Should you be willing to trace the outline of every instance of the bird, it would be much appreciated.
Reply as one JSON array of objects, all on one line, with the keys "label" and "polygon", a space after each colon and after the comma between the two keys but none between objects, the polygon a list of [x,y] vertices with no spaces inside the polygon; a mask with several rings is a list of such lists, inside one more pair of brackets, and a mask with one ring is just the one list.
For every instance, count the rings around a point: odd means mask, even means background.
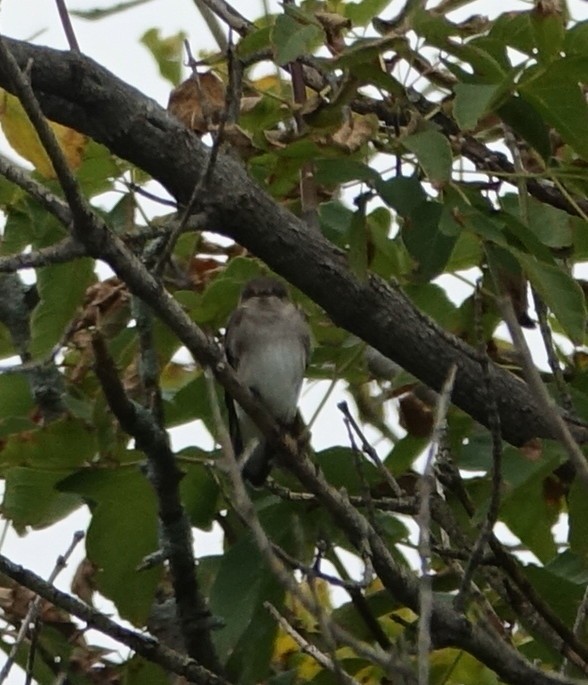
[{"label": "bird", "polygon": [[[291,300],[284,283],[272,277],[260,276],[247,282],[241,292],[239,303],[227,321],[225,337],[225,350],[227,358],[241,383],[245,385],[281,426],[291,428],[296,422],[298,415],[298,401],[310,352],[310,331],[305,316]],[[262,486],[270,472],[273,460],[272,450],[259,430],[241,407],[226,393],[225,398],[228,411],[230,436],[235,454],[240,457],[253,440],[258,440],[246,460],[242,472],[243,478],[256,488]]]}]

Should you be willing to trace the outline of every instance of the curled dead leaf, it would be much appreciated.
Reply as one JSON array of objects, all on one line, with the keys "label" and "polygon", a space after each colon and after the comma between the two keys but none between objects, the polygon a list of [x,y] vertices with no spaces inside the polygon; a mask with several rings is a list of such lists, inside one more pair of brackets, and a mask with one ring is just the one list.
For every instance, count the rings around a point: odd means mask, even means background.
[{"label": "curled dead leaf", "polygon": [[344,39],[344,31],[351,28],[352,24],[348,18],[336,13],[326,12],[316,12],[315,16],[324,29],[327,41],[327,46],[332,54],[337,55],[343,52],[346,46]]},{"label": "curled dead leaf", "polygon": [[225,107],[225,87],[221,79],[210,71],[201,74],[195,73],[172,90],[167,107],[168,111],[186,126],[201,135],[205,134],[220,123]]},{"label": "curled dead leaf", "polygon": [[365,116],[359,115],[353,116],[346,120],[342,126],[332,135],[331,139],[334,144],[347,152],[352,153],[358,150],[375,136],[379,127],[379,122],[376,115],[370,114]]},{"label": "curled dead leaf", "polygon": [[399,408],[400,422],[401,426],[406,429],[409,435],[416,437],[428,437],[431,433],[434,421],[434,415],[432,407],[419,399],[413,394],[408,394],[401,399]]},{"label": "curled dead leaf", "polygon": [[93,597],[94,593],[97,589],[95,579],[97,568],[89,559],[86,558],[81,561],[76,570],[71,583],[71,591],[88,605],[93,607]]}]

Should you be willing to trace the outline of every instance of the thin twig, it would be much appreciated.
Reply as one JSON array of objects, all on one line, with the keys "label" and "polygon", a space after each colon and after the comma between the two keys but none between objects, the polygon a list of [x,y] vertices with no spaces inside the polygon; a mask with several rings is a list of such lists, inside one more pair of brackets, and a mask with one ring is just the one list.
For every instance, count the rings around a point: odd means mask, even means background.
[{"label": "thin twig", "polygon": [[243,16],[233,7],[228,3],[223,0],[201,0],[202,4],[206,5],[210,10],[238,34],[244,36],[251,31],[255,29],[255,25]]},{"label": "thin twig", "polygon": [[[272,544],[261,524],[259,518],[243,481],[240,470],[233,451],[228,431],[222,418],[215,387],[210,374],[205,374],[209,399],[216,431],[216,436],[221,448],[223,467],[228,476],[232,492],[231,503],[235,510],[251,531],[255,542],[269,568],[284,588],[304,606],[317,619],[323,609],[319,605],[300,590],[299,586],[276,553]],[[351,648],[358,655],[378,665],[388,674],[406,670],[404,666],[398,663],[388,654],[356,639],[329,617],[329,628],[336,639]]]},{"label": "thin twig", "polygon": [[[238,59],[232,60],[234,53],[232,49],[232,43],[229,43],[228,49],[229,67],[233,66],[229,71],[229,85],[227,89],[224,110],[220,118],[218,129],[213,140],[213,145],[209,155],[206,167],[196,183],[188,202],[183,210],[179,224],[169,236],[154,267],[155,273],[159,274],[173,253],[176,244],[179,237],[184,230],[200,196],[204,193],[211,180],[214,169],[224,138],[224,133],[229,113],[234,113],[233,94],[240,87],[235,85],[236,79],[240,85],[242,73]],[[194,74],[195,82],[198,86],[198,73]]]},{"label": "thin twig", "polygon": [[182,477],[169,444],[168,434],[156,423],[151,413],[128,398],[102,336],[95,330],[91,341],[95,357],[95,371],[109,406],[124,431],[135,439],[136,445],[147,456],[149,468],[148,476],[157,496],[164,548],[170,567],[179,622],[188,654],[216,673],[222,673],[222,668],[211,638],[212,617],[195,575],[195,562],[192,541],[192,531],[179,495],[179,483]]},{"label": "thin twig", "polygon": [[34,179],[26,172],[2,155],[0,155],[0,174],[21,188],[41,204],[41,206],[52,214],[65,226],[69,226],[72,220],[71,211],[68,205],[60,198],[51,192],[42,184]]},{"label": "thin twig", "polygon": [[14,272],[23,269],[28,269],[69,262],[81,257],[86,256],[86,251],[83,245],[69,238],[66,238],[54,244],[28,253],[5,256],[0,257],[0,272],[5,273]]},{"label": "thin twig", "polygon": [[558,412],[533,362],[530,351],[509,299],[500,298],[500,307],[502,315],[507,325],[515,347],[521,356],[523,370],[525,378],[539,406],[550,421],[555,438],[562,444],[576,470],[577,475],[585,487],[588,488],[588,467],[585,456],[571,434],[569,429]]},{"label": "thin twig", "polygon": [[79,53],[80,49],[66,5],[64,0],[56,0],[56,3],[61,21],[70,49],[71,50]]},{"label": "thin twig", "polygon": [[339,667],[337,667],[331,658],[319,650],[317,646],[312,644],[301,635],[278,611],[269,601],[265,601],[264,606],[278,623],[283,630],[290,636],[299,647],[302,653],[306,654],[313,658],[323,668],[336,674],[345,685],[359,685],[358,681],[345,672]]},{"label": "thin twig", "polygon": [[186,677],[188,681],[203,685],[230,685],[227,681],[208,670],[195,660],[164,646],[151,636],[141,632],[121,626],[101,612],[89,606],[71,595],[59,590],[32,572],[15,564],[3,555],[0,555],[0,572],[57,606],[85,622],[88,627],[96,629],[118,642],[125,645],[144,658],[160,665],[167,670]]},{"label": "thin twig", "polygon": [[[584,594],[577,611],[572,630],[573,630],[574,635],[580,639],[580,634],[585,625],[588,614],[588,587],[586,587]],[[564,658],[561,665],[560,672],[562,674],[566,673],[569,663],[568,658]]]},{"label": "thin twig", "polygon": [[194,4],[195,4],[209,30],[217,43],[218,46],[221,53],[225,53],[227,49],[228,43],[227,39],[222,29],[216,16],[206,4],[201,0],[194,0]]},{"label": "thin twig", "polygon": [[433,612],[432,582],[429,565],[432,553],[430,540],[431,528],[431,518],[430,501],[434,494],[436,485],[434,474],[434,460],[435,454],[446,430],[446,420],[457,370],[457,366],[452,364],[438,400],[431,442],[419,487],[420,507],[417,519],[419,528],[418,548],[421,565],[421,574],[419,584],[419,617],[417,646],[418,654],[418,679],[419,685],[429,685],[429,655],[431,648],[431,623]]},{"label": "thin twig", "polygon": [[539,324],[539,328],[544,344],[547,356],[548,362],[554,378],[560,401],[564,409],[572,416],[576,413],[574,407],[573,401],[564,377],[564,375],[555,351],[552,333],[547,317],[547,307],[535,288],[531,288],[535,308],[538,318]]},{"label": "thin twig", "polygon": [[337,404],[338,408],[347,419],[349,423],[361,441],[362,449],[367,456],[371,459],[382,475],[394,494],[398,497],[402,496],[403,492],[396,480],[380,459],[376,451],[366,438],[359,426],[351,414],[347,402],[343,401]]},{"label": "thin twig", "polygon": [[[544,343],[549,365],[553,374],[562,405],[566,411],[573,415],[574,409],[570,393],[565,382],[561,368],[554,349],[552,334],[547,319],[547,307],[535,288],[532,288],[535,308],[539,321],[541,335]],[[518,177],[518,200],[521,216],[525,225],[529,226],[529,192],[526,182],[526,170],[523,163],[515,135],[509,128],[504,126],[504,138],[512,156],[514,169]]]},{"label": "thin twig", "polygon": [[[2,685],[8,676],[14,662],[16,655],[28,632],[32,623],[36,632],[38,628],[37,619],[42,597],[37,595],[31,603],[25,617],[22,621],[20,628],[4,665],[0,671],[0,685]],[[79,542],[84,538],[84,532],[78,531],[74,533],[72,541],[65,553],[57,558],[56,563],[46,583],[52,585],[61,571],[66,567],[68,561]]]},{"label": "thin twig", "polygon": [[475,323],[477,340],[487,398],[488,420],[492,443],[491,493],[487,513],[469,559],[462,578],[459,591],[454,600],[454,606],[459,611],[464,611],[471,582],[476,568],[479,564],[498,518],[499,513],[502,479],[502,457],[503,451],[500,420],[495,391],[493,387],[490,375],[490,362],[486,348],[486,343],[483,337],[481,281],[479,279],[474,293]]}]

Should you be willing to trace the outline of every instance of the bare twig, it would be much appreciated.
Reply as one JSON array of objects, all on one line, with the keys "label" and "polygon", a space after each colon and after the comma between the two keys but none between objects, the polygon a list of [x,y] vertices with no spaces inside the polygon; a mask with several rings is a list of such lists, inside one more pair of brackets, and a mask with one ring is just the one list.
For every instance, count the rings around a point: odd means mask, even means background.
[{"label": "bare twig", "polygon": [[86,255],[84,246],[74,241],[70,238],[66,238],[55,244],[32,252],[0,257],[0,272],[8,273],[17,271],[22,269],[42,267],[54,264],[65,263]]},{"label": "bare twig", "polygon": [[41,206],[52,214],[65,226],[69,226],[72,220],[70,207],[63,200],[55,195],[42,184],[34,179],[26,172],[18,167],[2,155],[0,155],[0,174],[24,190],[42,205]]},{"label": "bare twig", "polygon": [[57,7],[63,28],[71,51],[80,52],[80,50],[66,5],[64,0],[56,0]]},{"label": "bare twig", "polygon": [[552,424],[554,436],[558,439],[566,451],[583,485],[588,489],[588,465],[582,451],[572,436],[568,427],[558,412],[533,362],[531,354],[521,328],[517,320],[510,299],[500,298],[500,307],[503,317],[507,325],[515,347],[521,356],[523,369],[526,380],[534,394],[537,401]]},{"label": "bare twig", "polygon": [[211,11],[223,21],[240,36],[244,36],[255,28],[254,24],[241,15],[238,11],[229,4],[223,0],[201,0],[202,4],[207,6]]},{"label": "bare twig", "polygon": [[346,685],[359,685],[358,681],[345,672],[339,667],[337,667],[331,658],[322,652],[314,645],[304,638],[278,611],[270,602],[266,601],[264,606],[278,623],[283,630],[289,635],[300,648],[302,652],[312,657],[321,666],[327,670],[336,674],[342,683]]},{"label": "bare twig", "polygon": [[[5,663],[0,672],[0,685],[2,685],[8,676],[14,662],[17,653],[27,634],[32,623],[36,632],[38,628],[37,623],[38,613],[41,603],[41,596],[37,595],[31,603],[25,617],[22,621],[20,628],[8,655]],[[83,532],[77,531],[74,535],[69,547],[64,554],[59,556],[53,569],[46,583],[52,585],[61,571],[67,566],[67,563],[75,548],[84,536]]]},{"label": "bare twig", "polygon": [[120,626],[101,612],[90,607],[76,598],[59,590],[32,572],[17,565],[4,556],[0,554],[0,572],[57,606],[85,622],[88,626],[97,630],[128,647],[146,659],[155,663],[176,674],[185,676],[189,681],[202,685],[229,685],[227,681],[208,670],[193,659],[165,647],[152,637],[141,632]]},{"label": "bare twig", "polygon": [[353,429],[361,441],[362,449],[367,456],[371,459],[382,475],[394,494],[398,497],[402,496],[403,492],[393,476],[380,459],[376,451],[366,438],[362,431],[350,412],[347,402],[343,401],[337,404],[338,408],[346,418]]},{"label": "bare twig", "polygon": [[[211,180],[214,169],[224,138],[225,127],[229,120],[229,116],[237,118],[238,114],[238,105],[241,96],[235,95],[240,91],[242,74],[242,66],[234,53],[232,42],[228,42],[229,85],[226,91],[225,105],[213,143],[206,167],[196,183],[189,200],[183,210],[179,224],[170,234],[155,266],[155,272],[160,273],[172,254],[179,237],[184,230],[197,204],[200,195],[205,192],[207,187]],[[195,83],[199,84],[197,71],[193,76]],[[187,48],[190,55],[190,48],[188,43]]]},{"label": "bare twig", "polygon": [[179,483],[181,476],[170,447],[167,434],[155,421],[150,412],[129,400],[122,385],[115,366],[102,337],[95,330],[92,341],[96,361],[95,370],[108,403],[124,431],[134,438],[137,446],[148,458],[150,481],[157,495],[159,513],[166,556],[169,560],[179,621],[188,654],[216,673],[222,671],[210,634],[212,617],[196,580],[191,528],[179,496]]},{"label": "bare twig", "polygon": [[420,505],[418,517],[419,534],[418,547],[421,566],[421,573],[419,585],[419,619],[417,647],[418,651],[418,671],[419,685],[429,685],[429,655],[431,648],[431,623],[433,611],[432,582],[430,572],[431,545],[430,541],[431,521],[430,501],[435,492],[434,461],[435,454],[446,430],[446,420],[457,370],[456,365],[452,366],[439,396],[430,446],[420,484],[419,494],[420,500]]},{"label": "bare twig", "polygon": [[208,28],[218,45],[220,52],[224,53],[227,49],[228,43],[227,39],[220,25],[216,16],[206,4],[201,0],[194,0],[194,3]]},{"label": "bare twig", "polygon": [[[283,587],[304,606],[306,610],[319,619],[323,610],[319,604],[302,592],[292,576],[276,552],[272,543],[263,529],[242,478],[238,463],[235,458],[227,429],[222,419],[215,389],[210,374],[207,374],[207,389],[218,439],[222,452],[222,465],[229,478],[232,494],[231,502],[236,511],[252,532],[253,538],[271,571]],[[331,632],[335,639],[347,645],[360,656],[383,668],[386,673],[403,672],[411,673],[390,655],[365,643],[358,640],[325,615],[322,619],[327,621]]]},{"label": "bare twig", "polygon": [[500,417],[498,411],[496,396],[489,373],[489,366],[490,362],[486,349],[486,343],[483,337],[482,322],[482,310],[481,281],[478,281],[474,295],[476,333],[481,361],[482,371],[488,399],[488,421],[492,442],[492,486],[488,510],[461,581],[460,589],[454,600],[454,605],[459,612],[464,610],[470,585],[475,571],[483,556],[494,527],[498,518],[500,502],[502,479],[502,443]]},{"label": "bare twig", "polygon": [[555,351],[552,333],[547,317],[547,308],[545,303],[536,290],[532,287],[533,300],[539,323],[539,327],[546,351],[548,362],[554,378],[560,401],[563,407],[570,415],[574,415],[575,411],[572,398],[565,380],[564,375]]}]

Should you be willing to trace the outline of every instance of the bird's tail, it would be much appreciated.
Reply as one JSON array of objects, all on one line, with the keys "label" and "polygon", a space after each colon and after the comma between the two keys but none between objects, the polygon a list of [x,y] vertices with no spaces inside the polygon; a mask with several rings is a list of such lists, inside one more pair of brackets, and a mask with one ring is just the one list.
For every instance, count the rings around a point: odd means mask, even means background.
[{"label": "bird's tail", "polygon": [[244,479],[255,487],[262,487],[272,468],[273,456],[265,440],[261,439],[255,447],[245,463],[242,473]]}]

